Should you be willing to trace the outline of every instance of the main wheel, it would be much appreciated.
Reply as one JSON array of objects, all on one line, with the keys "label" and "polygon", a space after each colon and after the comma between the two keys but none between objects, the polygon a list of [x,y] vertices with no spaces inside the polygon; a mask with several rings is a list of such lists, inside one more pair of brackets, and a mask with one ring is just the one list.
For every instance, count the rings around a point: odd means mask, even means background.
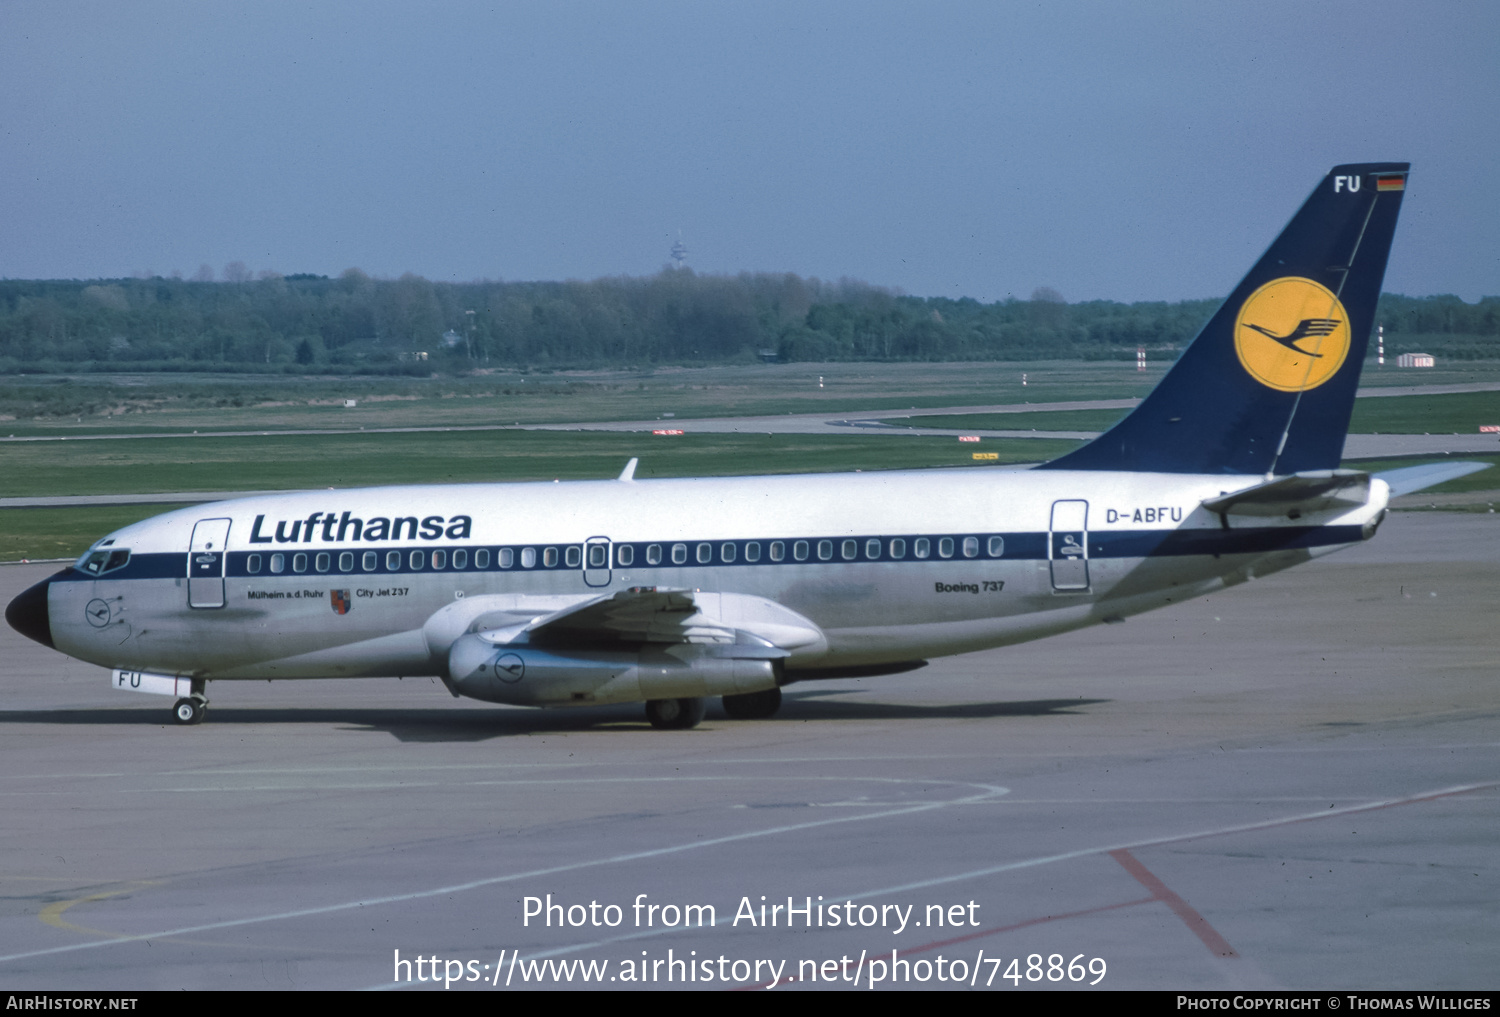
[{"label": "main wheel", "polygon": [[203,718],[205,705],[202,701],[191,698],[182,698],[177,701],[174,707],[174,716],[177,723],[185,725],[192,725],[200,723]]},{"label": "main wheel", "polygon": [[705,701],[701,698],[679,698],[647,701],[645,705],[646,715],[653,727],[660,729],[689,729],[695,727],[704,717],[706,710]]},{"label": "main wheel", "polygon": [[757,692],[722,696],[722,704],[730,718],[747,720],[768,718],[776,714],[782,704],[782,692],[778,686]]}]

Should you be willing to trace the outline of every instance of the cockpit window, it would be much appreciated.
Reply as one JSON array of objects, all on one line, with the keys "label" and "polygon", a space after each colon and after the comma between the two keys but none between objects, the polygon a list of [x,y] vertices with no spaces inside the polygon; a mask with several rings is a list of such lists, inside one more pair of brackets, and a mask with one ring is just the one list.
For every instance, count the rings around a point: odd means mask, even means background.
[{"label": "cockpit window", "polygon": [[89,552],[80,558],[75,567],[88,574],[98,576],[123,568],[129,562],[130,554],[129,549],[101,548]]}]

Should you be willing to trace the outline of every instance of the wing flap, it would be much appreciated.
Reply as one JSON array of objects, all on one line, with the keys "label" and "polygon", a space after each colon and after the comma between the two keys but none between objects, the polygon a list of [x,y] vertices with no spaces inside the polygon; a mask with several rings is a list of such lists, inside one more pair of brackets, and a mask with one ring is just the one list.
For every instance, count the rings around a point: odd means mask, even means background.
[{"label": "wing flap", "polygon": [[530,642],[538,644],[591,645],[599,642],[732,644],[736,641],[734,629],[705,616],[696,603],[694,591],[649,587],[635,587],[589,601],[540,619],[526,629]]},{"label": "wing flap", "polygon": [[696,644],[713,656],[749,659],[776,659],[793,654],[810,655],[827,651],[827,640],[820,628],[804,616],[767,599],[750,595],[650,587],[637,587],[595,597],[558,602],[564,598],[539,598],[533,603],[511,596],[469,598],[439,610],[423,628],[433,656],[441,656],[465,633],[476,633],[495,645],[531,645],[555,649],[632,649],[647,645]]}]

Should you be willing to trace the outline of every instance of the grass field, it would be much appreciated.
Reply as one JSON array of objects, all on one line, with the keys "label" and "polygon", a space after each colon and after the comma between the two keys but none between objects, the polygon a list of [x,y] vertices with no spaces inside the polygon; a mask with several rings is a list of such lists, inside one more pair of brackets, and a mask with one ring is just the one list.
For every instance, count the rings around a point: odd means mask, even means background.
[{"label": "grass field", "polygon": [[[1133,364],[1110,362],[1043,362],[1039,363],[802,364],[656,370],[652,372],[571,372],[564,374],[498,374],[426,379],[356,379],[220,376],[116,376],[0,380],[0,435],[190,432],[196,430],[270,430],[534,423],[709,417],[895,409],[925,410],[956,406],[1084,398],[1120,398],[1144,395],[1165,371],[1165,363],[1137,373]],[[354,409],[342,406],[346,397],[357,400]]]},{"label": "grass field", "polygon": [[102,536],[125,525],[181,507],[177,505],[97,506],[49,509],[0,509],[0,561],[8,562],[54,558],[75,558]]},{"label": "grass field", "polygon": [[[529,423],[730,416],[878,410],[941,410],[945,407],[1144,396],[1163,374],[1168,363],[1153,362],[1141,373],[1131,363],[1046,361],[1005,363],[791,364],[521,374],[513,372],[422,379],[217,375],[129,375],[31,376],[0,378],[0,435],[190,432],[212,430],[273,430]],[[1467,362],[1418,372],[1366,369],[1362,383],[1368,387],[1500,380],[1500,362]],[[1110,414],[1078,420],[1106,427]],[[356,399],[356,407],[344,408],[344,399]],[[1080,423],[1065,429],[1097,429]]]},{"label": "grass field", "polygon": [[[193,437],[192,430],[276,430],[605,420],[892,409],[934,410],[949,406],[1142,396],[1158,380],[1165,364],[1137,373],[1131,363],[787,365],[556,375],[492,375],[458,379],[185,378],[138,376],[60,382],[56,379],[12,379],[0,386],[15,399],[50,386],[98,386],[112,400],[126,393],[154,393],[147,412],[3,422],[0,434],[180,433],[183,437],[59,443],[0,443],[0,496],[27,496],[292,489],[388,484],[604,478],[616,476],[629,457],[640,456],[639,477],[742,475],[960,466],[977,468],[971,447],[947,438],[886,434],[653,436],[636,433],[508,431]],[[0,510],[0,560],[75,555],[112,528],[168,510],[166,505]],[[1468,395],[1363,399],[1356,404],[1355,431],[1472,432],[1479,422],[1499,422],[1500,392]],[[1103,430],[1124,413],[1110,410],[988,415],[924,415],[912,423],[980,429]],[[989,439],[981,447],[1004,463],[1045,460],[1077,446],[1074,441]],[[1500,365],[1481,364],[1432,372],[1390,372],[1365,382],[1413,384],[1500,379]],[[1435,489],[1437,493],[1500,487],[1488,472]],[[342,392],[361,401],[355,409],[342,408]],[[217,405],[240,392],[246,405]]]},{"label": "grass field", "polygon": [[[1357,399],[1349,428],[1353,433],[1476,433],[1480,424],[1500,424],[1500,391],[1422,396],[1399,396]],[[1103,431],[1125,415],[1127,410],[1064,410],[990,414],[924,414],[901,419],[903,423],[936,428],[972,428],[976,430]]]},{"label": "grass field", "polygon": [[[101,442],[0,444],[0,468],[6,496],[76,495],[189,491],[276,490],[392,484],[607,478],[615,476],[631,456],[641,457],[638,477],[741,475],[981,465],[972,460],[973,448],[951,438],[834,433],[829,435],[697,434],[667,437],[625,432],[504,431],[141,439]],[[1001,463],[1039,461],[1077,446],[1075,441],[987,440],[982,450],[997,454]]]},{"label": "grass field", "polygon": [[[500,431],[446,433],[143,439],[67,444],[65,465],[60,465],[58,443],[0,444],[6,496],[76,495],[192,491],[278,490],[411,483],[452,483],[564,479],[606,479],[617,475],[631,456],[640,457],[637,478],[744,475],[940,467],[987,468],[973,459],[974,448],[949,438],[855,434],[809,435],[687,435],[666,437],[605,432]],[[165,506],[149,505],[35,509],[0,509],[0,560],[75,555],[112,528],[169,510]],[[983,451],[999,456],[993,463],[1033,462],[1063,454],[1078,442],[1020,439],[984,442]]]}]

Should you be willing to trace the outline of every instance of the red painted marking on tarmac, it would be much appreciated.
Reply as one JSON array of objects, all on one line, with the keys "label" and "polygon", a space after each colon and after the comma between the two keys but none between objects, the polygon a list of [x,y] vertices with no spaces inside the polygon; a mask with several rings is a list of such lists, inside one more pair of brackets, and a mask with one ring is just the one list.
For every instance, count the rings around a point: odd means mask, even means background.
[{"label": "red painted marking on tarmac", "polygon": [[1234,958],[1240,956],[1204,917],[1149,870],[1124,848],[1108,852],[1120,864],[1139,882],[1152,892],[1153,899],[1167,905],[1215,956]]},{"label": "red painted marking on tarmac", "polygon": [[[1159,898],[1154,896],[1145,898],[1026,920],[1009,925],[967,934],[910,948],[907,954],[914,955],[985,937],[1051,922],[1157,902]],[[730,991],[742,991],[767,988],[799,981],[798,977],[786,977],[776,981],[740,987]],[[899,951],[899,947],[889,953],[866,959],[867,963],[871,961],[894,961]],[[847,963],[842,966],[843,972],[849,970],[853,963]]]}]

